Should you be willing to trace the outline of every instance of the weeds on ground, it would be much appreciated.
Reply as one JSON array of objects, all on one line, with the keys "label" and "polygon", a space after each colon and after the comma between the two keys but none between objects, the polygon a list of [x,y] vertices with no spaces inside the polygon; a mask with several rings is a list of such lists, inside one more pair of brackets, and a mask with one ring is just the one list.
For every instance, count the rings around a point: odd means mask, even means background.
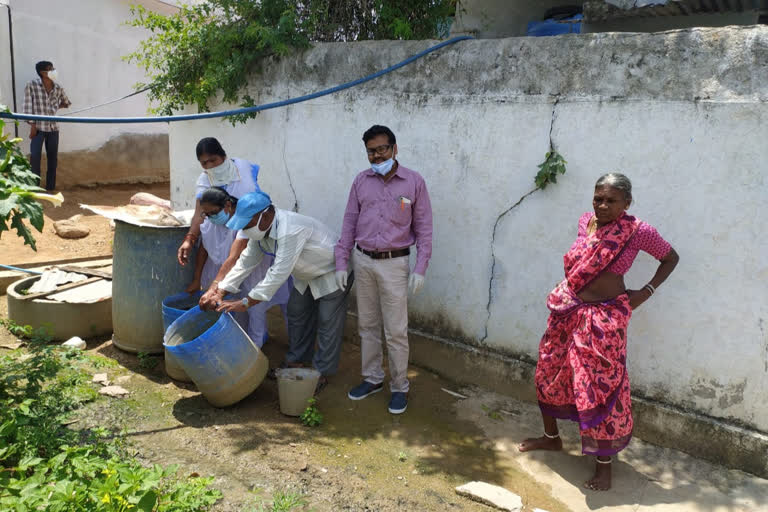
[{"label": "weeds on ground", "polygon": [[257,508],[252,512],[289,512],[300,509],[305,509],[307,502],[304,495],[297,491],[285,490],[279,490],[273,494],[271,503],[266,502],[265,500],[257,496]]},{"label": "weeds on ground", "polygon": [[314,397],[307,400],[308,405],[300,417],[300,421],[306,426],[313,427],[321,425],[323,421],[323,416],[320,412],[316,405],[317,401]]},{"label": "weeds on ground", "polygon": [[153,356],[147,353],[143,352],[138,352],[137,356],[139,361],[139,367],[143,369],[151,370],[157,367],[159,363],[159,358]]},{"label": "weeds on ground", "polygon": [[53,331],[50,325],[44,325],[36,329],[29,325],[20,325],[10,319],[0,319],[0,325],[4,326],[11,334],[17,337],[24,338],[34,343],[49,343],[52,339]]},{"label": "weeds on ground", "polygon": [[488,417],[492,419],[497,421],[501,421],[503,419],[502,418],[499,411],[495,409],[492,409],[488,406],[484,404],[481,404],[481,407]]},{"label": "weeds on ground", "polygon": [[398,453],[398,460],[401,462],[405,462],[407,459],[408,458],[406,453],[402,451]]},{"label": "weeds on ground", "polygon": [[193,512],[206,510],[219,499],[221,493],[210,488],[211,478],[181,478],[176,475],[178,467],[144,467],[128,454],[121,439],[105,429],[77,431],[63,427],[69,416],[84,402],[95,399],[98,395],[89,382],[91,376],[81,367],[88,363],[81,352],[42,344],[31,344],[29,353],[17,358],[8,355],[0,357],[0,510],[37,510],[56,511],[85,510],[103,512],[131,511],[144,512]]}]

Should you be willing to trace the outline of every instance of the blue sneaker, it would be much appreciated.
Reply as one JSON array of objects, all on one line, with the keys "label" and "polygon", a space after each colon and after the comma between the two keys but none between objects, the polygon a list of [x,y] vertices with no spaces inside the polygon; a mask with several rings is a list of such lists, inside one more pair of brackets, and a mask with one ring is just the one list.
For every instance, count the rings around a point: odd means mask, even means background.
[{"label": "blue sneaker", "polygon": [[388,411],[393,414],[400,414],[406,411],[408,399],[407,397],[407,393],[403,392],[393,392],[388,407]]},{"label": "blue sneaker", "polygon": [[372,394],[379,392],[383,389],[383,383],[373,384],[369,382],[364,380],[362,383],[352,389],[348,393],[348,398],[352,400],[361,400],[367,397]]}]

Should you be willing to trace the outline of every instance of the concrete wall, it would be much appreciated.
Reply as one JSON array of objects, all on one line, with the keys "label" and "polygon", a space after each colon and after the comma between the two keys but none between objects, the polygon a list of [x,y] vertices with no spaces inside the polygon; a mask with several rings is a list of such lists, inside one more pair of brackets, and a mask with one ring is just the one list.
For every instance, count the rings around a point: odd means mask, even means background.
[{"label": "concrete wall", "polygon": [[[200,170],[194,155],[195,142],[203,136],[217,136],[229,153],[262,164],[261,184],[279,206],[316,217],[338,230],[351,181],[367,164],[360,135],[373,123],[388,124],[397,134],[401,162],[426,176],[435,214],[434,252],[424,291],[410,302],[412,325],[424,333],[485,352],[533,362],[547,316],[544,297],[563,276],[562,256],[574,239],[578,215],[590,209],[594,182],[601,173],[619,169],[633,179],[635,202],[630,211],[657,227],[681,255],[681,265],[650,301],[635,312],[629,335],[629,363],[634,392],[646,398],[768,432],[768,409],[763,402],[768,390],[768,242],[764,235],[768,214],[768,167],[765,141],[768,105],[768,27],[700,29],[659,34],[604,34],[466,41],[421,60],[393,74],[339,94],[260,114],[257,119],[236,128],[220,121],[173,124],[170,133],[172,200],[176,206],[192,206],[193,184]],[[249,92],[260,103],[297,96],[362,76],[424,49],[429,42],[368,42],[320,45],[296,57],[267,65],[263,75],[253,78]],[[533,176],[552,145],[568,160],[568,172],[554,185],[532,194],[511,208],[533,188]],[[626,279],[629,287],[642,286],[654,272],[654,260],[642,253]],[[453,363],[461,368],[465,362],[458,356]]]},{"label": "concrete wall", "polygon": [[[63,2],[59,0],[5,0],[12,13],[16,80],[17,109],[22,111],[25,84],[36,77],[35,62],[42,60],[52,61],[59,72],[60,83],[65,89],[72,103],[72,108],[59,110],[60,114],[116,99],[133,91],[133,85],[145,79],[142,71],[134,65],[122,61],[122,57],[137,48],[139,41],[146,37],[147,32],[123,25],[130,17],[128,0],[82,0],[75,2]],[[168,179],[167,126],[163,124],[128,125],[60,124],[60,141],[57,183],[60,187],[86,183],[145,181],[164,181]],[[146,95],[139,95],[111,105],[80,114],[86,116],[145,116],[149,105]],[[9,51],[8,42],[3,38],[4,28],[0,28],[0,62],[4,71],[0,85],[0,102],[12,105],[11,92],[7,83],[11,73],[2,60]],[[175,7],[153,0],[144,0],[145,5],[160,12],[173,12]],[[21,136],[27,139],[29,132],[25,122],[19,128]],[[0,27],[7,26],[7,16],[2,20],[5,10],[0,7]],[[24,141],[23,150],[28,151],[28,140]]]}]

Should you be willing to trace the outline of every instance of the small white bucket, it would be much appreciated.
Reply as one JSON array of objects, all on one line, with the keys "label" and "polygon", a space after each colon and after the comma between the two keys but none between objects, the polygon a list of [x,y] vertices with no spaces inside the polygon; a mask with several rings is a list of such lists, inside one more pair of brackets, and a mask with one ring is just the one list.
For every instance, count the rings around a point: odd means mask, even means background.
[{"label": "small white bucket", "polygon": [[306,408],[308,399],[312,398],[320,376],[319,370],[310,368],[285,368],[281,369],[277,369],[275,373],[277,377],[280,408],[281,413],[290,416],[300,416]]}]

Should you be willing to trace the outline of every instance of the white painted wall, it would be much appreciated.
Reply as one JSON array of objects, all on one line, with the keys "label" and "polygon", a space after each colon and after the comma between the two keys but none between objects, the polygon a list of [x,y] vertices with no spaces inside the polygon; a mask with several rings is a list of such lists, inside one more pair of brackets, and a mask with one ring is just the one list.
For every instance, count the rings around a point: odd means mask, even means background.
[{"label": "white painted wall", "polygon": [[[173,12],[176,7],[154,0],[132,2],[125,0],[84,0],[72,1],[50,0],[5,0],[12,12],[16,79],[17,107],[22,111],[25,83],[37,77],[34,64],[42,59],[52,61],[59,72],[59,79],[72,103],[72,108],[59,110],[60,114],[105,102],[133,92],[133,84],[144,80],[144,73],[135,65],[123,61],[121,57],[133,51],[146,36],[145,31],[122,25],[130,18],[129,9],[131,3],[142,3],[159,12]],[[127,133],[153,134],[167,132],[167,125],[161,124],[126,125],[61,124],[60,152],[98,148],[112,137]],[[123,101],[82,114],[86,116],[139,116],[147,114],[148,102],[145,95],[139,95]],[[10,91],[2,86],[0,101],[11,106]],[[20,126],[20,134],[26,139],[28,135],[28,126]],[[3,66],[3,79],[10,74],[10,67]],[[8,53],[8,45],[2,44],[0,54]],[[23,151],[28,151],[28,141],[24,141]],[[7,24],[7,20],[0,20],[0,26]],[[0,28],[0,42],[4,42]]]},{"label": "white painted wall", "polygon": [[[200,171],[193,150],[202,136],[217,136],[229,154],[262,164],[260,183],[280,207],[291,208],[296,200],[300,211],[339,229],[350,183],[368,165],[360,136],[373,123],[388,124],[397,135],[401,163],[424,174],[432,198],[435,217],[434,250],[425,290],[410,302],[412,323],[425,331],[533,359],[547,318],[545,296],[563,276],[562,256],[575,238],[577,218],[590,208],[594,181],[604,172],[618,170],[627,174],[635,185],[633,213],[657,227],[682,256],[680,266],[652,299],[635,313],[629,335],[629,362],[634,391],[666,402],[768,431],[768,292],[768,240],[765,236],[768,201],[766,130],[768,119],[768,70],[763,66],[768,29],[709,29],[652,35],[602,34],[547,38],[518,38],[467,42],[422,60],[397,73],[352,90],[262,114],[243,127],[217,121],[173,124],[170,131],[172,198],[176,206],[192,205],[194,182]],[[268,66],[263,76],[254,78],[249,91],[260,103],[297,96],[355,78],[424,49],[429,43],[380,43],[321,45],[293,59]],[[498,217],[533,188],[533,178],[550,145],[550,140],[568,162],[568,173],[555,185],[531,195],[498,222],[495,239],[491,236]],[[645,284],[655,270],[654,260],[642,253],[626,280],[630,288]]]}]

